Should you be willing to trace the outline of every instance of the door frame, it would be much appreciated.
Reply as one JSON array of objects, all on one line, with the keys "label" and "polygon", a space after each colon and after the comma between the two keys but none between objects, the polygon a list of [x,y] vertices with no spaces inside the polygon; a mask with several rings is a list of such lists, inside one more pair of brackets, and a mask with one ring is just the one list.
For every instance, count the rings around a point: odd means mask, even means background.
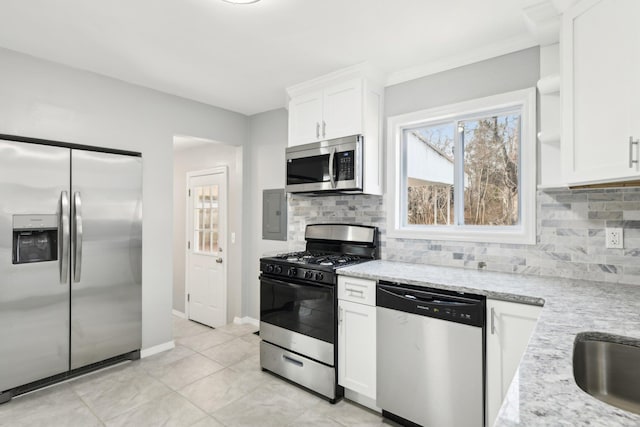
[{"label": "door frame", "polygon": [[[184,296],[185,308],[185,316],[188,321],[190,318],[190,310],[188,297],[190,292],[189,263],[189,255],[192,250],[189,246],[189,242],[191,238],[192,225],[193,219],[190,212],[190,198],[189,194],[190,188],[190,179],[196,177],[222,173],[226,202],[223,211],[223,220],[220,227],[224,229],[222,243],[220,247],[226,258],[227,251],[228,233],[228,207],[229,203],[228,184],[228,165],[222,165],[215,168],[186,172],[185,205],[186,211],[185,220],[185,227],[186,231],[184,244],[185,252],[185,292]],[[225,314],[228,318],[229,294],[227,260],[223,264],[223,276],[225,284]]]}]

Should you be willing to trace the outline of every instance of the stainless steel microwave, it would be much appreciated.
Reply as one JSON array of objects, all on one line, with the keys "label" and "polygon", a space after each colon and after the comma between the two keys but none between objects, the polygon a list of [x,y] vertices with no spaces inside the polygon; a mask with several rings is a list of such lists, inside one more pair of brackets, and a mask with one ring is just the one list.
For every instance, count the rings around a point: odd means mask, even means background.
[{"label": "stainless steel microwave", "polygon": [[361,193],[363,184],[362,173],[363,135],[357,135],[286,148],[286,191],[292,193],[346,192],[353,193]]}]

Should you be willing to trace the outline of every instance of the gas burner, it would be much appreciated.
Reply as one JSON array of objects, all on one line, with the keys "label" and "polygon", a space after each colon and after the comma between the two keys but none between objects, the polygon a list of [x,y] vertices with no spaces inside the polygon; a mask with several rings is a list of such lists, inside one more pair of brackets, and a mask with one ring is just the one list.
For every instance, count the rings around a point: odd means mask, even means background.
[{"label": "gas burner", "polygon": [[326,254],[309,261],[310,264],[316,264],[326,266],[335,266],[339,265],[342,266],[362,261],[361,258],[357,256],[342,254]]}]

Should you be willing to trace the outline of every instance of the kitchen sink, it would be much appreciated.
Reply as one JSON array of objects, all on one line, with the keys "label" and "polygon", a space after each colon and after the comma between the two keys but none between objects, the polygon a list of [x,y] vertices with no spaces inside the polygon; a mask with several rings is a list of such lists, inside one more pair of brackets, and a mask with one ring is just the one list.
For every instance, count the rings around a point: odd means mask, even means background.
[{"label": "kitchen sink", "polygon": [[575,380],[578,386],[587,393],[600,400],[614,406],[640,415],[640,340],[626,337],[595,332],[585,332],[577,335],[574,343],[573,362],[573,371]]}]

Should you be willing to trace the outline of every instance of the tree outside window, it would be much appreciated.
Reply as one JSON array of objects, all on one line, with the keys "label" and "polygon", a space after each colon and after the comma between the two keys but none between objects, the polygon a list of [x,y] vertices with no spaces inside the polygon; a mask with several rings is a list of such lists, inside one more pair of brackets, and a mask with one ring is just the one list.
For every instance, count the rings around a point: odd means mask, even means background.
[{"label": "tree outside window", "polygon": [[521,115],[519,110],[497,113],[487,113],[479,117],[469,118],[460,118],[442,123],[429,123],[403,130],[403,138],[405,181],[406,225],[450,225],[509,226],[517,225],[520,220],[520,165]]}]

